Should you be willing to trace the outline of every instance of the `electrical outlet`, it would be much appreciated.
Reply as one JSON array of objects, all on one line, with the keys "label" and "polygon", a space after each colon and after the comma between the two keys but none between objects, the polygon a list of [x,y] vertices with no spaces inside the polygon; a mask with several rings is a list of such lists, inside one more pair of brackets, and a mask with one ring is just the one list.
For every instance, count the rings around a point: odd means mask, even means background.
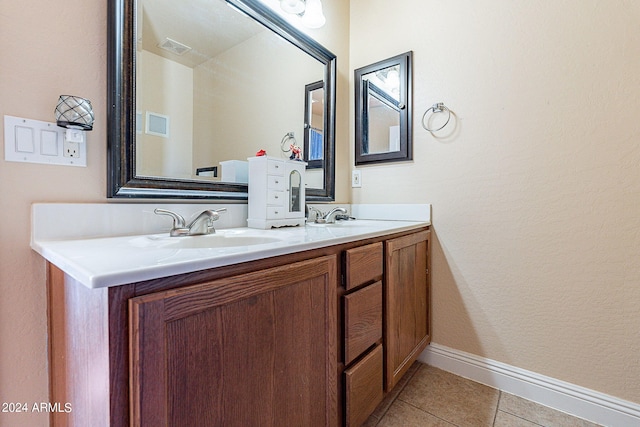
[{"label": "electrical outlet", "polygon": [[86,167],[86,156],[87,152],[84,131],[77,129],[67,129],[60,127],[54,122],[47,122],[4,115],[4,123],[5,161],[81,167]]},{"label": "electrical outlet", "polygon": [[352,188],[355,188],[362,187],[361,171],[359,170],[353,170],[352,173]]},{"label": "electrical outlet", "polygon": [[80,147],[78,142],[73,142],[66,140],[65,140],[63,144],[63,153],[64,157],[75,158],[80,158]]}]

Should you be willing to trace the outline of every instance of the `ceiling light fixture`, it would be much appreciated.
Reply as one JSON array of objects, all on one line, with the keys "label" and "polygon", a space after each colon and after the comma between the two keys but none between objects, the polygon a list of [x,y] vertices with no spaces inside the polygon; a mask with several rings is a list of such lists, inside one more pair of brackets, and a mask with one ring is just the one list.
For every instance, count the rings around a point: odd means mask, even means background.
[{"label": "ceiling light fixture", "polygon": [[279,0],[280,7],[284,12],[298,16],[304,26],[315,29],[324,26],[326,19],[323,13],[321,0]]},{"label": "ceiling light fixture", "polygon": [[319,0],[306,0],[306,7],[303,15],[302,16],[302,21],[304,25],[310,28],[321,28],[326,23],[326,19],[323,13],[321,1]]},{"label": "ceiling light fixture", "polygon": [[301,0],[280,0],[280,8],[284,11],[291,14],[300,14],[304,13],[305,9],[305,1]]}]

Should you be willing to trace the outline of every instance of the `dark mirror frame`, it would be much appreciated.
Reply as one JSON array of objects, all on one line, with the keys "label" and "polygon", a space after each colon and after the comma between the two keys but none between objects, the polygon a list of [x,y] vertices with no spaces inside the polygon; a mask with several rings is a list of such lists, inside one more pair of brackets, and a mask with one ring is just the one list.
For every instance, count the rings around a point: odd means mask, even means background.
[{"label": "dark mirror frame", "polygon": [[312,113],[311,100],[313,91],[320,89],[323,89],[324,85],[323,80],[305,85],[305,109],[304,118],[305,116],[304,133],[303,159],[307,164],[307,169],[313,169],[324,168],[324,159],[309,160],[309,155],[311,152],[311,129],[312,131],[311,122]]},{"label": "dark mirror frame", "polygon": [[[412,145],[412,51],[404,53],[355,70],[354,74],[355,90],[355,165],[363,165],[377,163],[405,161],[411,161],[413,156]],[[380,152],[368,154],[364,148],[368,141],[368,106],[369,82],[361,78],[366,75],[396,65],[400,65],[400,100],[394,107],[392,101],[386,102],[400,113],[400,147],[399,151],[387,152]],[[389,100],[380,99],[384,102]]]},{"label": "dark mirror frame", "polygon": [[[208,182],[135,176],[135,137],[136,133],[135,86],[135,0],[108,0],[107,69],[107,194],[107,198],[218,199],[247,200],[248,189],[246,184]],[[333,201],[335,197],[335,106],[336,56],[310,37],[294,27],[267,6],[257,0],[225,0],[230,4],[325,65],[324,76],[324,184],[322,189],[306,188],[307,201]]]}]

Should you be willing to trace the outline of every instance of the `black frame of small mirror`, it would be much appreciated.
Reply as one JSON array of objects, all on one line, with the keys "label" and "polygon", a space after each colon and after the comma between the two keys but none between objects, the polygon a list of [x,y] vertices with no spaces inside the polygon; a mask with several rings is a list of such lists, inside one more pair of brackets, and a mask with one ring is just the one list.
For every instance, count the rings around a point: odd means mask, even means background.
[{"label": "black frame of small mirror", "polygon": [[324,167],[324,159],[314,159],[310,160],[309,156],[311,152],[311,147],[312,115],[312,93],[316,90],[324,88],[324,82],[322,81],[312,83],[305,85],[305,111],[304,115],[305,119],[304,130],[303,160],[307,163],[307,169],[316,169]]},{"label": "black frame of small mirror", "polygon": [[[355,165],[361,165],[390,162],[411,161],[413,156],[412,143],[412,51],[404,53],[354,70],[355,94]],[[363,80],[363,76],[399,64],[400,92],[400,99],[399,104],[400,146],[398,151],[366,153],[364,149],[368,136],[367,98],[368,96],[367,81]]]},{"label": "black frame of small mirror", "polygon": [[[135,174],[135,146],[136,124],[135,93],[135,0],[108,0],[107,74],[107,198],[205,199],[247,200],[248,196],[248,185],[242,184],[182,180],[166,178],[142,177]],[[324,65],[324,151],[323,156],[324,176],[322,189],[309,188],[305,189],[307,201],[333,201],[335,197],[335,108],[336,56],[316,41],[290,24],[282,17],[258,0],[225,0],[225,1],[314,58]]]}]

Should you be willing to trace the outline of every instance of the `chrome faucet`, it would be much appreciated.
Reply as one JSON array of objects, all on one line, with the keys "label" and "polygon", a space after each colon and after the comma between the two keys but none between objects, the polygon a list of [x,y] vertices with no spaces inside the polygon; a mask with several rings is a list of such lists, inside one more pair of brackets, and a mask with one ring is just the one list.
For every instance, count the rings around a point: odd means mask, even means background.
[{"label": "chrome faucet", "polygon": [[323,215],[322,219],[323,219],[325,223],[335,223],[336,219],[336,218],[339,214],[346,215],[348,211],[344,208],[340,207],[335,207],[325,214]]},{"label": "chrome faucet", "polygon": [[336,207],[332,209],[326,213],[321,212],[320,210],[312,206],[305,205],[306,222],[314,222],[318,224],[332,224],[336,222],[336,220],[343,220],[356,219],[348,215],[347,209],[340,207]]},{"label": "chrome faucet", "polygon": [[215,233],[213,222],[219,219],[219,212],[223,212],[226,211],[226,208],[222,208],[217,210],[205,210],[198,215],[191,223],[188,227],[189,231],[188,235],[202,235],[211,234]]},{"label": "chrome faucet", "polygon": [[156,208],[153,212],[159,215],[166,215],[172,217],[173,221],[173,226],[169,233],[171,237],[204,235],[216,233],[213,222],[219,219],[219,212],[224,212],[227,208],[223,208],[215,210],[205,210],[198,215],[189,225],[186,225],[184,217],[172,211],[159,208]]}]

